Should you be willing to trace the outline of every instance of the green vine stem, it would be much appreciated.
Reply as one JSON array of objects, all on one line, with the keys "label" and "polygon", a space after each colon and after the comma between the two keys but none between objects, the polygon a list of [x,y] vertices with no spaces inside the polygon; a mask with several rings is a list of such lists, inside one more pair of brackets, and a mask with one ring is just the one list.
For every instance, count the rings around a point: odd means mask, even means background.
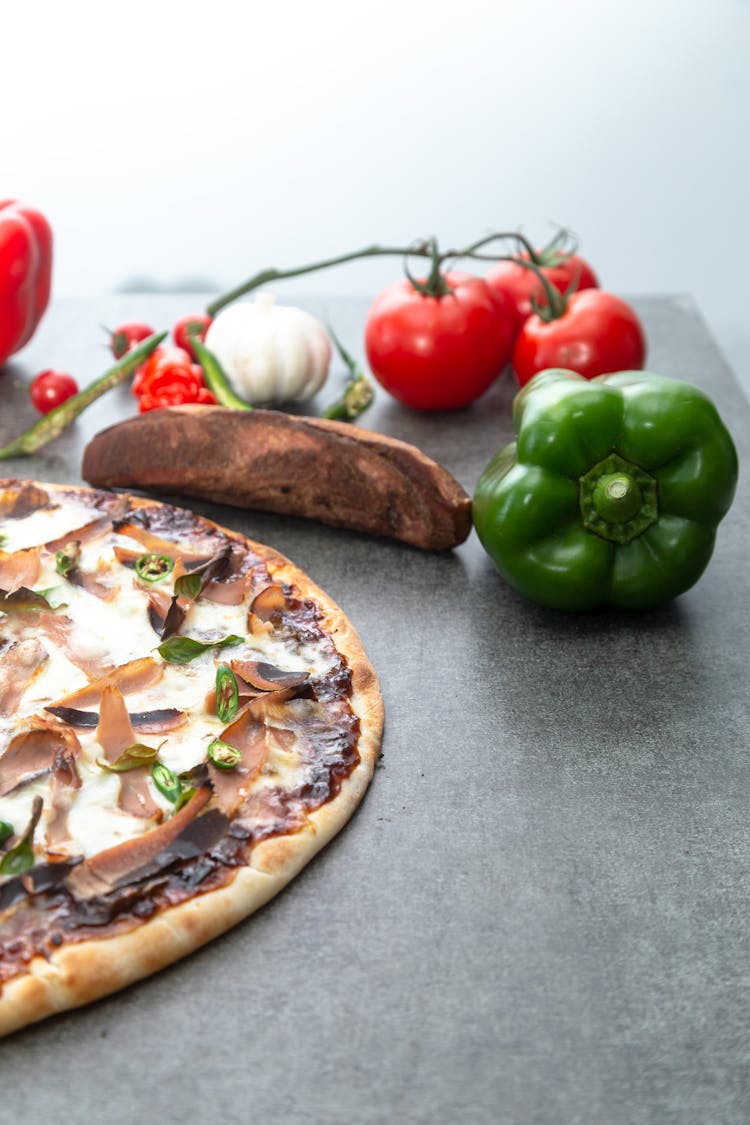
[{"label": "green vine stem", "polygon": [[460,250],[439,251],[437,241],[434,237],[420,240],[407,247],[384,246],[373,244],[365,248],[303,266],[282,270],[272,267],[259,271],[247,281],[213,300],[205,309],[211,318],[228,305],[258,288],[273,282],[292,278],[361,259],[383,256],[396,256],[406,259],[412,256],[429,258],[431,263],[430,274],[425,282],[418,282],[407,273],[415,287],[426,295],[437,296],[445,295],[450,290],[441,271],[444,262],[449,259],[472,258],[495,261],[515,261],[536,272],[550,304],[555,300],[551,298],[546,288],[555,289],[544,284],[546,280],[532,260],[527,261],[514,254],[479,255],[478,251],[494,242],[503,241],[515,241],[531,259],[536,256],[536,252],[525,236],[516,231],[492,233]]},{"label": "green vine stem", "polygon": [[0,449],[0,460],[32,454],[59,436],[90,404],[131,375],[150,355],[166,336],[166,331],[149,337],[130,351],[103,375],[79,393],[69,398],[45,415],[23,434]]}]

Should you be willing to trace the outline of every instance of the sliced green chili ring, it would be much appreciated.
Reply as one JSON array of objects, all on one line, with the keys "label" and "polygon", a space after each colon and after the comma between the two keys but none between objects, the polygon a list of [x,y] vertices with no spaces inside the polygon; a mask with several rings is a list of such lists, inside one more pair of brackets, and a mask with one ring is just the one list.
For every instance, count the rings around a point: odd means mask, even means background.
[{"label": "sliced green chili ring", "polygon": [[217,738],[210,743],[207,749],[207,757],[214,765],[221,769],[234,769],[242,761],[242,755],[240,750],[226,742]]},{"label": "sliced green chili ring", "polygon": [[0,863],[0,875],[16,876],[30,869],[35,863],[33,848],[29,839],[24,838],[13,848],[7,852]]},{"label": "sliced green chili ring", "polygon": [[2,844],[14,834],[14,828],[10,823],[0,820],[0,844]]},{"label": "sliced green chili ring", "polygon": [[162,763],[157,761],[152,765],[151,774],[154,783],[161,794],[166,798],[172,802],[176,802],[183,792],[183,786],[176,774],[168,767]]},{"label": "sliced green chili ring", "polygon": [[175,564],[173,559],[169,556],[153,553],[147,553],[138,558],[135,565],[136,575],[145,581],[152,583],[158,582],[172,572]]},{"label": "sliced green chili ring", "polygon": [[230,667],[225,664],[221,664],[217,667],[216,680],[216,715],[224,723],[230,722],[237,713],[239,706],[239,691],[236,678]]}]

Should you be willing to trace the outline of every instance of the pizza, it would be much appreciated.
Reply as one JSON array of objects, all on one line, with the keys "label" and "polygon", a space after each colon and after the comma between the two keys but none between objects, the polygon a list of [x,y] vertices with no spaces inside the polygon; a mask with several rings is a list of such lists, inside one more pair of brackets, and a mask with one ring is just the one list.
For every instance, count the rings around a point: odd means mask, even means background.
[{"label": "pizza", "polygon": [[0,1034],[111,993],[181,958],[262,906],[345,824],[366,791],[380,747],[384,711],[377,678],[345,613],[296,566],[276,552],[186,510],[129,495],[18,480],[3,480],[0,484]]}]

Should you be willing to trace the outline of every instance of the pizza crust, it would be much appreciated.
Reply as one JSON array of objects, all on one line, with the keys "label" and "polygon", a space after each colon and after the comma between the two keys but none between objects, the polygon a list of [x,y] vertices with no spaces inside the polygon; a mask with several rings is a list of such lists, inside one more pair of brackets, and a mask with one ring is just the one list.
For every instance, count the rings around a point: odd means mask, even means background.
[{"label": "pizza crust", "polygon": [[[46,959],[38,955],[28,965],[27,972],[6,982],[0,989],[0,1036],[48,1016],[100,999],[183,958],[253,913],[280,891],[347,822],[364,796],[380,751],[384,717],[383,703],[377,676],[365,653],[358,635],[341,608],[287,557],[201,516],[200,521],[249,546],[266,564],[273,579],[295,585],[303,598],[312,598],[323,611],[322,628],[333,636],[337,651],[346,658],[352,673],[352,691],[349,702],[361,723],[357,746],[360,761],[341,783],[338,795],[307,814],[304,826],[296,832],[264,839],[252,847],[248,866],[240,867],[221,887],[201,893],[173,907],[162,908],[154,917],[123,933],[63,945]],[[88,494],[86,489],[43,484],[48,491]],[[128,496],[134,507],[154,507],[158,502]],[[2,488],[14,482],[0,482]]]}]

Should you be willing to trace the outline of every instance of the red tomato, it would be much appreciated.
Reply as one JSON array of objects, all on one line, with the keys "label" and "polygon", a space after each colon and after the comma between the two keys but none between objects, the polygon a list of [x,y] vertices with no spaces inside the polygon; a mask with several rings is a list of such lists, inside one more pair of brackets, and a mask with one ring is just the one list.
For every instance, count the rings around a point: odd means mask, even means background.
[{"label": "red tomato", "polygon": [[[533,296],[541,305],[545,304],[543,288],[533,271],[513,262],[500,262],[487,273],[486,280],[490,287],[507,295],[513,303],[516,319],[516,331],[520,330],[523,323],[534,312],[531,301]],[[573,254],[563,262],[553,265],[541,265],[540,270],[560,293],[564,293],[571,287],[576,291],[599,287],[599,282],[590,265],[580,256]],[[544,262],[544,251],[539,251],[540,256]],[[528,254],[521,257],[528,259]]]},{"label": "red tomato", "polygon": [[365,332],[366,351],[372,372],[384,388],[402,403],[419,410],[448,410],[463,407],[477,399],[501,373],[509,358],[513,333],[513,316],[507,299],[493,292],[481,278],[454,271],[444,276],[452,291],[444,296],[423,296],[407,278],[394,282],[378,296],[369,311]]},{"label": "red tomato", "polygon": [[197,358],[190,342],[190,337],[196,335],[201,342],[205,339],[206,332],[212,322],[212,318],[206,314],[190,314],[180,319],[175,325],[173,331],[173,337],[176,345],[189,353],[193,360]]},{"label": "red tomato", "polygon": [[110,335],[110,346],[113,356],[117,359],[121,358],[136,345],[153,334],[155,330],[146,324],[135,322],[128,322],[117,327]]},{"label": "red tomato", "polygon": [[530,316],[521,329],[513,351],[513,369],[519,384],[523,386],[539,371],[549,368],[563,368],[575,371],[587,378],[622,370],[642,369],[645,360],[646,346],[644,332],[635,311],[619,297],[598,289],[589,289],[572,295],[567,301],[566,311],[558,318],[546,322],[537,315]]},{"label": "red tomato", "polygon": [[42,414],[46,414],[77,393],[79,389],[75,380],[67,373],[52,369],[39,373],[34,379],[30,387],[30,395],[33,406]]}]

